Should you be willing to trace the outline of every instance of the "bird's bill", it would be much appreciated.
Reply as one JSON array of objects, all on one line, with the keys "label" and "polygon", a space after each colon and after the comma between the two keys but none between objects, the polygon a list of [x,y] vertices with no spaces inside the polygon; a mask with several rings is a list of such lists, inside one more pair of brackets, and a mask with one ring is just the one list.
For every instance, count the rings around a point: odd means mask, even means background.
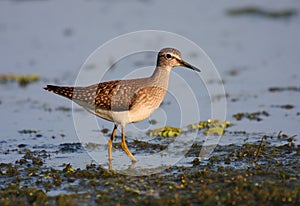
[{"label": "bird's bill", "polygon": [[201,70],[195,67],[183,60],[180,61],[181,66],[183,66],[191,69],[198,72],[201,72]]}]

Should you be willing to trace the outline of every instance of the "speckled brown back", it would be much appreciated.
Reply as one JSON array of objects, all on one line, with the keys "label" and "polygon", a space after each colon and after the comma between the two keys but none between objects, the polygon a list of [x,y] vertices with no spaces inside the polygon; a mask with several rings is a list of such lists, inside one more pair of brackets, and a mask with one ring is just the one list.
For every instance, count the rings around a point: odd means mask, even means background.
[{"label": "speckled brown back", "polygon": [[[101,109],[115,111],[123,111],[130,110],[136,103],[141,101],[141,91],[145,92],[145,100],[149,100],[151,96],[161,95],[161,93],[165,93],[165,89],[157,87],[157,88],[152,85],[147,86],[147,78],[141,78],[134,81],[128,80],[120,80],[105,82],[84,87],[71,87],[47,85],[44,89],[48,91],[52,92],[70,99],[82,106],[93,110],[97,109]],[[141,87],[144,83],[146,86]],[[147,94],[147,90],[150,92]],[[154,93],[157,91],[157,94]]]}]

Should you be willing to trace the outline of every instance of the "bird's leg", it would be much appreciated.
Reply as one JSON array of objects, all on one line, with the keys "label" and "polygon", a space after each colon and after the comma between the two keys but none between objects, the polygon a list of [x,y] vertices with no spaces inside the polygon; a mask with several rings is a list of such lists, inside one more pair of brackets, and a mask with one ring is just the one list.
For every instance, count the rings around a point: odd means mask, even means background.
[{"label": "bird's leg", "polygon": [[125,138],[125,126],[122,125],[122,145],[121,143],[122,148],[130,158],[131,158],[132,162],[136,162],[137,161],[130,151],[129,150],[126,143]]},{"label": "bird's leg", "polygon": [[112,159],[112,147],[113,139],[116,134],[117,125],[115,123],[114,128],[112,132],[109,140],[108,141],[108,158],[110,162]]}]

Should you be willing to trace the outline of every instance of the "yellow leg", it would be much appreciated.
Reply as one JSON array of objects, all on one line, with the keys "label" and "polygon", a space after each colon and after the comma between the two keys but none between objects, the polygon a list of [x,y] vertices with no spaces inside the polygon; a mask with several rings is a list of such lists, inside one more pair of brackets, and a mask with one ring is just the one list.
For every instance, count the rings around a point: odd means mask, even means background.
[{"label": "yellow leg", "polygon": [[112,159],[112,145],[113,139],[116,134],[117,125],[115,123],[114,128],[112,132],[109,140],[108,141],[108,158],[110,162]]},{"label": "yellow leg", "polygon": [[130,151],[129,150],[126,143],[125,138],[125,133],[124,129],[125,131],[125,126],[122,125],[122,145],[121,143],[122,148],[130,158],[131,158],[132,162],[136,162],[137,161]]}]

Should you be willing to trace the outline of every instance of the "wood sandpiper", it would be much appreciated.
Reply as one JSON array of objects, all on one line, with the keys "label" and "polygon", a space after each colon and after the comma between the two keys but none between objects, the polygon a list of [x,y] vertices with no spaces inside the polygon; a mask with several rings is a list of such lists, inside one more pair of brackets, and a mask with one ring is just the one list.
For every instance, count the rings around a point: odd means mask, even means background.
[{"label": "wood sandpiper", "polygon": [[94,84],[89,86],[81,86],[77,87],[67,86],[59,86],[47,85],[44,89],[70,99],[90,112],[101,118],[105,119],[114,123],[114,127],[109,140],[108,141],[108,157],[110,162],[112,159],[112,147],[113,139],[116,134],[117,127],[121,124],[121,130],[122,148],[131,159],[133,163],[137,161],[129,150],[125,140],[125,124],[138,122],[147,118],[159,107],[165,96],[168,87],[169,75],[172,68],[178,66],[182,66],[200,72],[200,70],[183,60],[179,51],[173,48],[165,48],[159,51],[157,59],[157,64],[154,72],[150,77],[126,80],[116,80]]}]

